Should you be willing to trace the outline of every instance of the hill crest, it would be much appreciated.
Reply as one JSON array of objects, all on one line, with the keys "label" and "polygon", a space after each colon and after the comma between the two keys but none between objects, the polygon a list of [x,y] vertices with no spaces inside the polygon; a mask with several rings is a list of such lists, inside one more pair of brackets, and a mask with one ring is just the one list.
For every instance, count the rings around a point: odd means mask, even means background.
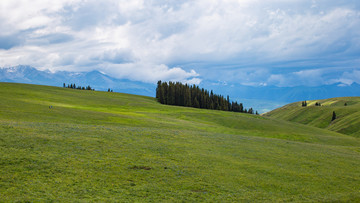
[{"label": "hill crest", "polygon": [[[313,100],[307,101],[307,107],[302,106],[302,102],[295,102],[284,106],[267,113],[263,114],[263,116],[273,118],[294,122],[325,129],[357,137],[360,137],[360,97],[336,97],[338,98],[333,98],[317,100]],[[333,111],[336,115],[336,119],[332,121]],[[316,106],[316,103],[320,103],[322,106]]]}]

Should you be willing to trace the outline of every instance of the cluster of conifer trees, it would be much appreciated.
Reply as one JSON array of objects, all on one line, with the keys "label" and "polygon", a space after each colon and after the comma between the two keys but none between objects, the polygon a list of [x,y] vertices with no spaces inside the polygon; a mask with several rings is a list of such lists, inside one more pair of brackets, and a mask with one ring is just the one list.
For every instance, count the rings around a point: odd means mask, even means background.
[{"label": "cluster of conifer trees", "polygon": [[[302,107],[306,107],[308,105],[307,102],[308,101],[303,101],[302,103]],[[315,105],[316,106],[321,106],[321,103],[320,102],[316,102]]]},{"label": "cluster of conifer trees", "polygon": [[221,95],[214,94],[212,90],[210,92],[202,88],[201,90],[198,86],[194,85],[183,84],[179,82],[164,82],[158,81],[156,91],[156,97],[158,101],[162,104],[182,106],[198,108],[210,109],[228,111],[240,112],[253,114],[255,113],[252,108],[248,110],[244,108],[242,103],[230,102],[229,97],[225,98]]},{"label": "cluster of conifer trees", "polygon": [[66,88],[76,89],[81,90],[90,90],[95,91],[95,89],[92,89],[90,85],[89,85],[86,87],[76,86],[75,82],[74,84],[70,84],[66,85],[67,84],[63,83],[63,87]]},{"label": "cluster of conifer trees", "polygon": [[306,107],[307,105],[307,101],[303,101],[302,103],[302,107]]}]

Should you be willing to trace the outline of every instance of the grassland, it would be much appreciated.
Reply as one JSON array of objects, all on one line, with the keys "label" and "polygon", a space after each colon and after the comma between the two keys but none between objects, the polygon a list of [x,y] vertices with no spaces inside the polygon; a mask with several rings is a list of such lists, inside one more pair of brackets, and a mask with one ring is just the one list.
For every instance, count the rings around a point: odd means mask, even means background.
[{"label": "grassland", "polygon": [[[321,100],[317,100],[307,101],[308,105],[307,107],[302,107],[301,102],[297,102],[289,104],[283,107],[277,109],[265,114],[264,116],[279,119],[305,124],[311,126],[317,127],[330,130],[360,138],[360,97],[342,97],[340,98],[334,98]],[[332,122],[332,116],[334,110],[338,118]],[[316,101],[322,104],[322,106],[315,106]]]},{"label": "grassland", "polygon": [[277,201],[307,202],[318,201],[360,201],[360,142],[357,138],[309,126],[253,115],[161,105],[156,102],[154,98],[114,93],[72,90],[63,88],[18,84],[0,83],[0,200],[6,202],[27,202],[52,201],[71,202],[105,201],[178,202],[188,201],[193,202],[204,201],[211,202],[258,201],[272,202]]}]

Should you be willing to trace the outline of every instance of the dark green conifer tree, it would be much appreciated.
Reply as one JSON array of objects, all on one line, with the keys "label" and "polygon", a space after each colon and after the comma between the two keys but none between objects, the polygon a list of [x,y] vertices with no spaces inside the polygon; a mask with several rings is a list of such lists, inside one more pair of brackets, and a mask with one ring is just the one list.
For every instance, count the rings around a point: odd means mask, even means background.
[{"label": "dark green conifer tree", "polygon": [[184,98],[185,106],[190,107],[192,106],[191,100],[192,102],[191,93],[190,89],[186,86],[185,91]]},{"label": "dark green conifer tree", "polygon": [[196,97],[195,96],[194,103],[193,107],[198,108],[200,107],[199,103]]},{"label": "dark green conifer tree", "polygon": [[[246,113],[244,110],[243,104],[241,102],[239,105],[239,112],[245,112]],[[245,108],[245,110],[246,110],[246,109]]]},{"label": "dark green conifer tree", "polygon": [[306,107],[307,106],[307,102],[305,101],[302,102],[302,107]]},{"label": "dark green conifer tree", "polygon": [[333,121],[337,118],[336,115],[335,111],[333,111],[332,118],[331,122],[332,121]]}]

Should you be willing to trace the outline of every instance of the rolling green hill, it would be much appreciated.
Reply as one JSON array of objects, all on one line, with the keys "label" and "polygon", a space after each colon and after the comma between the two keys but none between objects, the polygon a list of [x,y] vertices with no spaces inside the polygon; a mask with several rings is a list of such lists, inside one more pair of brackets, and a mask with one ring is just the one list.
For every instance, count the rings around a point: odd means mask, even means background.
[{"label": "rolling green hill", "polygon": [[[292,103],[279,108],[265,114],[263,116],[279,119],[305,124],[311,126],[322,128],[357,137],[360,137],[360,97],[343,97],[339,98],[334,98],[321,100],[317,100],[307,101],[308,104],[307,107],[303,107],[301,102]],[[336,120],[332,121],[332,115],[335,110],[337,116]],[[322,106],[315,106],[315,102],[320,102]]]},{"label": "rolling green hill", "polygon": [[197,201],[218,202],[257,201],[273,202],[278,201],[306,202],[313,201],[360,201],[360,139],[322,129],[285,121],[247,114],[161,105],[156,102],[154,98],[116,93],[84,91],[53,87],[20,84],[0,83],[0,200],[6,202],[22,202],[57,201],[66,202],[113,201],[170,202]]}]

